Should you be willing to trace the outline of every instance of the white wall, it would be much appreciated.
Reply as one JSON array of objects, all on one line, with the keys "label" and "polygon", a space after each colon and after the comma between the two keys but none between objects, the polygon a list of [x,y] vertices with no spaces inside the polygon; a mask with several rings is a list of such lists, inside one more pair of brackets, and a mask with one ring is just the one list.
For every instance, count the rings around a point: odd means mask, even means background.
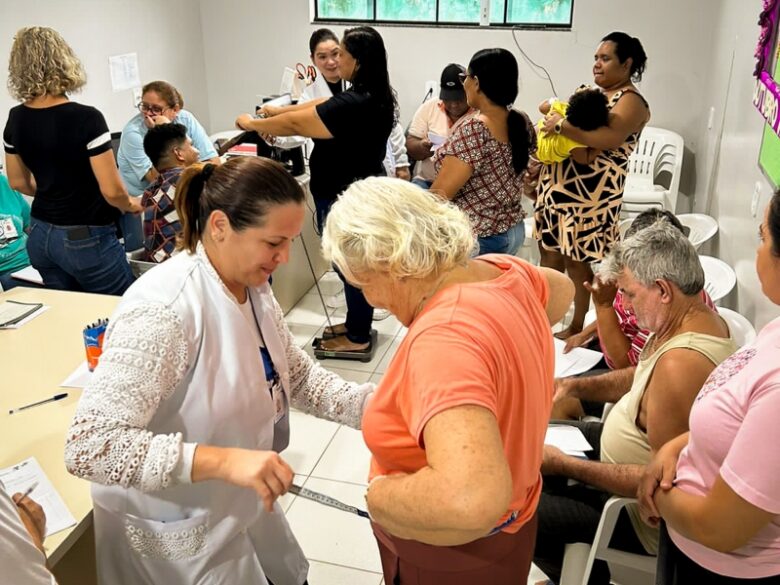
[{"label": "white wall", "polygon": [[[650,103],[653,115],[652,124],[672,129],[682,134],[689,148],[695,151],[705,114],[702,89],[710,72],[701,64],[709,62],[711,49],[706,36],[695,32],[711,30],[717,21],[717,10],[720,0],[657,0],[650,2],[635,0],[576,0],[573,30],[568,32],[519,31],[515,34],[529,57],[549,70],[559,94],[568,95],[579,84],[591,81],[592,54],[600,38],[612,30],[623,30],[641,39],[649,56],[648,71],[640,87]],[[250,110],[255,102],[255,93],[278,93],[282,65],[308,60],[308,36],[318,26],[310,24],[309,0],[226,0],[218,4],[200,0],[201,7],[212,125],[214,130],[230,128],[237,113]],[[425,80],[437,79],[444,65],[452,61],[467,63],[473,53],[485,47],[499,46],[511,49],[520,61],[521,88],[517,105],[535,117],[536,105],[553,93],[547,81],[540,78],[519,55],[509,30],[397,27],[379,27],[388,49],[391,80],[398,93],[403,123],[408,123],[424,94]],[[682,191],[693,192],[695,175],[692,162]],[[332,27],[339,35],[345,27]]]},{"label": "white wall", "polygon": [[[111,90],[108,56],[133,52],[137,53],[142,84],[155,79],[164,79],[174,84],[183,93],[186,108],[192,110],[207,129],[209,121],[200,14],[197,2],[190,0],[2,0],[0,8],[0,79],[5,89],[7,78],[7,60],[16,30],[24,26],[49,26],[58,30],[83,62],[88,78],[87,86],[79,93],[72,96],[74,100],[97,107],[105,116],[111,131],[120,131],[134,113],[131,89],[116,93]],[[16,103],[4,89],[0,94],[0,109],[4,127],[6,112]]]},{"label": "white wall", "polygon": [[[702,88],[708,109],[711,104],[717,110],[713,130],[702,127],[697,169],[702,187],[697,198],[696,210],[708,212],[719,220],[720,230],[712,252],[735,268],[738,278],[737,291],[729,297],[728,305],[745,315],[759,328],[780,314],[780,310],[763,296],[755,270],[755,252],[758,242],[757,233],[764,209],[772,193],[771,187],[760,172],[757,161],[765,121],[752,105],[754,53],[759,31],[756,21],[762,4],[758,1],[724,0],[721,4],[717,22],[711,33],[714,39],[712,58],[707,67],[709,83]],[[757,216],[753,216],[750,210],[752,194],[756,183],[761,190]]]}]

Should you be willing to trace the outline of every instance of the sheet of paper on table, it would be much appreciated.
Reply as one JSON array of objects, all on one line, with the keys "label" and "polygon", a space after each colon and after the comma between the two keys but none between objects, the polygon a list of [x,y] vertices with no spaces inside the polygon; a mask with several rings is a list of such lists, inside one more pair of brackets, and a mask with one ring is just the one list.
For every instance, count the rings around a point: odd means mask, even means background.
[{"label": "sheet of paper on table", "polygon": [[35,458],[31,457],[15,465],[0,470],[0,480],[4,486],[6,493],[10,496],[16,493],[25,493],[30,486],[35,486],[29,497],[39,504],[44,510],[46,517],[46,537],[75,525],[76,521],[71,513]]},{"label": "sheet of paper on table", "polygon": [[84,361],[60,384],[60,387],[85,388],[91,379],[92,372],[89,371],[86,360]]},{"label": "sheet of paper on table", "polygon": [[564,354],[565,341],[554,338],[555,354],[555,377],[563,377],[577,375],[585,372],[591,369],[600,361],[603,356],[601,352],[591,350],[583,348],[574,348],[568,353]]}]

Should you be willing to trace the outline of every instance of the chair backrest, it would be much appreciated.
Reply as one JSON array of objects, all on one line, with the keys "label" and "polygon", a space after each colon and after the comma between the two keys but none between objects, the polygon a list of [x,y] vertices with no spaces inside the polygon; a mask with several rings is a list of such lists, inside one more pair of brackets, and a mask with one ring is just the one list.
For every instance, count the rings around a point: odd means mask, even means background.
[{"label": "chair backrest", "polygon": [[[644,127],[637,145],[629,159],[624,195],[624,202],[631,203],[636,196],[638,202],[651,205],[658,204],[663,208],[675,211],[680,179],[684,149],[683,138],[678,134],[668,130],[652,127]],[[667,172],[670,176],[668,189],[659,183],[659,176]]]},{"label": "chair backrest", "polygon": [[736,273],[727,263],[720,259],[700,254],[699,259],[705,274],[705,284],[704,289],[711,298],[715,304],[729,294],[736,284]]},{"label": "chair backrest", "polygon": [[111,136],[111,145],[113,152],[115,160],[118,166],[118,153],[119,147],[121,140],[121,132],[112,132],[110,136]]},{"label": "chair backrest", "polygon": [[680,214],[677,216],[681,223],[690,229],[688,238],[696,249],[712,238],[718,231],[719,226],[717,220],[705,214],[692,213],[690,214]]},{"label": "chair backrest", "polygon": [[742,315],[730,309],[722,307],[718,307],[718,313],[726,322],[729,328],[731,337],[738,347],[742,347],[754,341],[756,337],[756,333],[755,329],[750,321]]}]

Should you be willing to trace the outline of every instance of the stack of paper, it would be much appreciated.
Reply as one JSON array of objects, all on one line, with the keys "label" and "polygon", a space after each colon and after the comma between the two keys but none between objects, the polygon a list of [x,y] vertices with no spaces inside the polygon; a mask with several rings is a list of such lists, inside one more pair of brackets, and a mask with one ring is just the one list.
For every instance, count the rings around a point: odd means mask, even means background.
[{"label": "stack of paper", "polygon": [[565,342],[554,337],[555,353],[555,377],[564,377],[576,375],[583,373],[593,368],[601,360],[603,353],[583,348],[575,348],[564,355]]},{"label": "stack of paper", "polygon": [[0,469],[0,479],[7,494],[11,496],[16,493],[26,493],[29,488],[35,486],[29,496],[42,507],[46,516],[46,537],[75,525],[76,521],[35,458],[31,457],[11,467]]},{"label": "stack of paper", "polygon": [[24,303],[12,300],[0,302],[0,329],[15,329],[20,327],[42,313],[50,307],[39,303]]},{"label": "stack of paper", "polygon": [[545,437],[544,443],[558,448],[566,454],[582,458],[586,458],[585,451],[592,451],[592,447],[579,429],[575,426],[563,425],[549,425]]}]

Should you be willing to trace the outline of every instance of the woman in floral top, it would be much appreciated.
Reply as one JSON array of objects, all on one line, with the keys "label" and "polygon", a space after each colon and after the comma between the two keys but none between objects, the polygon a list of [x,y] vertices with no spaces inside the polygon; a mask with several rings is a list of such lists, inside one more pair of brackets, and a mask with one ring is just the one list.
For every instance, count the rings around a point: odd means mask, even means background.
[{"label": "woman in floral top", "polygon": [[518,67],[515,57],[505,49],[482,49],[472,57],[466,73],[460,74],[469,105],[477,110],[473,116],[463,119],[453,130],[448,140],[436,153],[434,161],[437,174],[431,190],[450,200],[466,212],[479,239],[479,253],[514,253],[524,240],[523,210],[521,204],[522,192],[522,177],[528,164],[529,154],[535,150],[535,135],[531,121],[526,115],[511,108],[518,93]]}]

